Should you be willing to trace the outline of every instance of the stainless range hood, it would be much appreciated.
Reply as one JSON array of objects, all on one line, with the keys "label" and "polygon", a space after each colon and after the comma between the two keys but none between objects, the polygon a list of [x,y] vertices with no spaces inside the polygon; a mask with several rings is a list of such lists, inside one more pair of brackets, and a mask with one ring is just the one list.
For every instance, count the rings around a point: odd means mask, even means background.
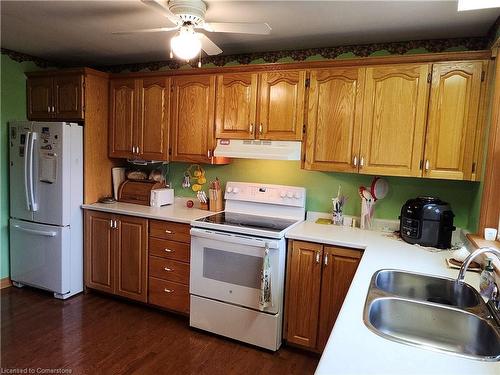
[{"label": "stainless range hood", "polygon": [[300,160],[301,156],[301,141],[278,141],[256,140],[251,140],[217,139],[217,145],[214,151],[214,156],[220,156],[234,158],[258,159],[281,160]]}]

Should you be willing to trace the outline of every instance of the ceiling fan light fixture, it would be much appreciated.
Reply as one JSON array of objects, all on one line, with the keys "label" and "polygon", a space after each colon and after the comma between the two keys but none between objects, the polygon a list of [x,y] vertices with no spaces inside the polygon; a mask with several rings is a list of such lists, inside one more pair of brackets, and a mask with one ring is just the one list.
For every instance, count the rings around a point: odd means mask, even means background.
[{"label": "ceiling fan light fixture", "polygon": [[181,59],[188,61],[196,57],[200,53],[201,49],[201,42],[198,37],[196,33],[192,27],[181,27],[177,35],[173,36],[171,40],[171,49],[175,56]]}]

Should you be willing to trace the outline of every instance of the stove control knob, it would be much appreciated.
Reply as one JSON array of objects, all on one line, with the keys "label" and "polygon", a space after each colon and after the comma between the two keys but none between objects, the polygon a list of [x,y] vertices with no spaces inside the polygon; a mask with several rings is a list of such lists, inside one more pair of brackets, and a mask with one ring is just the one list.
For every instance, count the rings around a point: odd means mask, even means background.
[{"label": "stove control knob", "polygon": [[286,196],[286,192],[285,191],[281,191],[280,194],[280,196],[281,198],[285,198]]},{"label": "stove control knob", "polygon": [[287,191],[287,196],[288,198],[292,198],[293,196],[293,194],[290,190],[288,193]]},{"label": "stove control knob", "polygon": [[227,191],[228,193],[232,193],[233,192],[233,188],[231,187],[227,187]]},{"label": "stove control knob", "polygon": [[239,188],[235,187],[233,189],[233,193],[236,194],[239,192]]},{"label": "stove control knob", "polygon": [[300,199],[301,198],[301,194],[299,192],[295,192],[294,197],[296,199]]}]

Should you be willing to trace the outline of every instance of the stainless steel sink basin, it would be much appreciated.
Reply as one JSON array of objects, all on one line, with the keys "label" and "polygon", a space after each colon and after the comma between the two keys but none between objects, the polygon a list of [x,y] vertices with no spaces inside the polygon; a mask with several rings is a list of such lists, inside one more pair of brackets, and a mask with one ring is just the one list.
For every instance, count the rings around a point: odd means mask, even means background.
[{"label": "stainless steel sink basin", "polygon": [[466,283],[457,283],[455,279],[440,278],[426,275],[395,270],[381,270],[376,273],[374,279],[375,286],[380,290],[402,297],[438,303],[465,308],[477,306],[483,301],[476,290]]},{"label": "stainless steel sink basin", "polygon": [[475,359],[489,361],[500,361],[500,328],[491,315],[490,311],[477,291],[466,283],[459,283],[452,279],[437,277],[398,270],[380,270],[373,275],[365,304],[364,323],[371,330],[382,337],[398,342]]},{"label": "stainless steel sink basin", "polygon": [[375,299],[368,307],[368,326],[378,334],[396,341],[421,346],[433,348],[444,352],[448,352],[478,359],[489,360],[500,360],[500,333],[488,321],[468,312],[435,304],[389,297]]}]

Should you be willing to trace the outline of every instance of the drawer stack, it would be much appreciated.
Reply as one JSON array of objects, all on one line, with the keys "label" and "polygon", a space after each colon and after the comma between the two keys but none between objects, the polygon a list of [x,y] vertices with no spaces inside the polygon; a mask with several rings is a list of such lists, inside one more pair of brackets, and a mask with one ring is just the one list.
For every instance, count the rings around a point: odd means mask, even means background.
[{"label": "drawer stack", "polygon": [[189,314],[189,307],[190,235],[190,226],[187,224],[183,224],[165,221],[150,220],[149,231],[149,291],[148,302],[155,305],[171,310]]}]

